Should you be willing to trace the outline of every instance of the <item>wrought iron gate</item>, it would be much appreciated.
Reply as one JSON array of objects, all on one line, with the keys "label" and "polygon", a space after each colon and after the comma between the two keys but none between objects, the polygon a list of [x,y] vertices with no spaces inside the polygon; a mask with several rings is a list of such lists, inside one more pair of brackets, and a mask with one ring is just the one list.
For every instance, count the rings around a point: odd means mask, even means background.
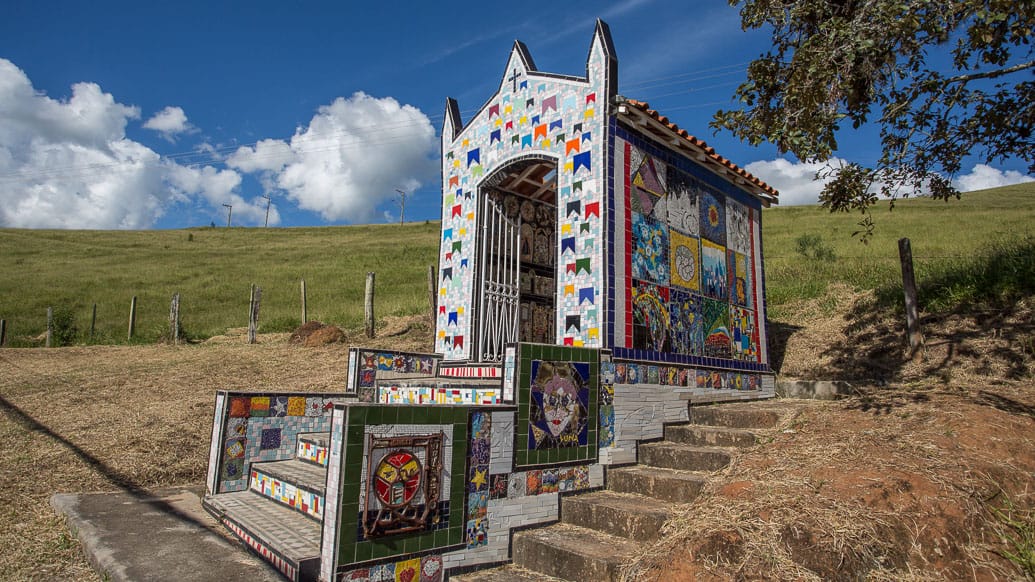
[{"label": "wrought iron gate", "polygon": [[487,192],[481,198],[481,234],[479,238],[480,252],[477,267],[481,276],[474,281],[477,288],[476,335],[476,360],[482,362],[502,362],[505,344],[518,340],[519,270],[519,249],[520,216],[513,219],[508,218],[499,203]]}]

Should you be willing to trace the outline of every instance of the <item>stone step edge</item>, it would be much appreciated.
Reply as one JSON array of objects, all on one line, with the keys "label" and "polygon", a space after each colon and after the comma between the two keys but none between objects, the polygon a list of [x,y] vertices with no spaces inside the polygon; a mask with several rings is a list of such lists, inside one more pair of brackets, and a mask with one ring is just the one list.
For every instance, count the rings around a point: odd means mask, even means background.
[{"label": "stone step edge", "polygon": [[[690,404],[689,409],[689,425],[734,428],[749,430],[770,430],[778,428],[789,412],[786,407],[777,405],[772,399],[767,400],[750,400],[738,402],[709,402],[698,405]],[[768,417],[772,420],[767,420],[760,426],[756,424],[737,426],[725,423],[730,419],[747,416]],[[741,405],[737,408],[725,407],[724,405]],[[717,418],[721,420],[716,423],[710,422]],[[750,408],[742,407],[750,404]],[[699,413],[697,420],[694,416]],[[724,414],[727,418],[723,419]]]},{"label": "stone step edge", "polygon": [[695,445],[668,440],[657,440],[648,442],[639,443],[639,447],[654,448],[677,448],[690,451],[711,454],[720,453],[732,457],[742,452],[744,448],[733,446],[707,445]]},{"label": "stone step edge", "polygon": [[691,444],[669,437],[668,431],[678,432],[689,431],[700,431],[707,433],[730,435],[749,438],[752,442],[750,444],[732,445],[720,445],[716,444],[692,445],[695,446],[702,446],[722,448],[731,448],[742,449],[757,445],[760,437],[759,432],[770,431],[774,429],[759,429],[737,428],[724,426],[706,425],[687,423],[667,425],[664,428],[664,437],[662,442],[670,442],[676,444]]},{"label": "stone step edge", "polygon": [[[512,547],[516,546],[520,537],[530,539],[533,544],[545,544],[559,552],[566,554],[575,554],[581,559],[590,561],[601,560],[608,565],[619,568],[635,555],[643,548],[644,544],[588,528],[562,522],[543,527],[533,528],[514,532],[512,540]],[[587,536],[600,544],[609,543],[614,551],[604,556],[594,555],[586,551],[587,545],[572,547],[551,544],[549,540],[542,539],[543,534],[549,535],[548,529],[555,531],[559,529],[568,530],[569,538],[571,533]],[[525,569],[532,569],[514,559],[514,564]],[[544,575],[557,576],[544,571]],[[513,553],[511,558],[517,558]]]},{"label": "stone step edge", "polygon": [[319,554],[312,557],[292,558],[276,547],[275,541],[263,539],[244,524],[227,513],[212,505],[207,496],[202,500],[202,507],[214,517],[236,537],[242,544],[268,562],[289,580],[301,582],[315,580],[319,572],[320,560]]},{"label": "stone step edge", "polygon": [[[621,528],[600,529],[571,517],[579,512],[572,506],[566,511],[565,505],[578,506],[591,506],[595,508],[624,514],[631,513],[637,518],[655,521],[660,519],[661,523],[658,528],[658,536],[665,522],[675,514],[675,503],[659,498],[637,493],[620,492],[608,489],[603,489],[583,494],[566,497],[561,502],[560,521],[566,524],[595,531],[626,540],[640,541],[640,538],[614,532]],[[642,504],[637,508],[631,508],[624,505],[629,502]],[[654,541],[657,537],[642,538],[645,541]],[[591,508],[590,513],[596,513]]]},{"label": "stone step edge", "polygon": [[503,565],[468,571],[461,574],[452,574],[448,577],[450,582],[570,582],[564,579],[548,575],[544,573],[527,569],[512,563]]}]

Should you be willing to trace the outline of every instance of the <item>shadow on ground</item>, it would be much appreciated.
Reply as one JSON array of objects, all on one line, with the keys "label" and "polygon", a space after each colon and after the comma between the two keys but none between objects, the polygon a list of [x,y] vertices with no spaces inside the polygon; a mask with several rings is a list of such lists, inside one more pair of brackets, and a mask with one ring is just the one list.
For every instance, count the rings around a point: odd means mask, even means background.
[{"label": "shadow on ground", "polygon": [[997,245],[975,260],[948,265],[918,281],[925,347],[923,361],[916,364],[907,357],[902,293],[901,286],[891,285],[880,288],[856,302],[845,316],[846,324],[841,334],[821,353],[831,361],[824,372],[841,379],[885,382],[916,381],[932,378],[947,382],[960,372],[1011,380],[1030,378],[1035,374],[1035,318],[1032,299],[1035,295],[1035,240],[1030,238],[1010,245]]}]

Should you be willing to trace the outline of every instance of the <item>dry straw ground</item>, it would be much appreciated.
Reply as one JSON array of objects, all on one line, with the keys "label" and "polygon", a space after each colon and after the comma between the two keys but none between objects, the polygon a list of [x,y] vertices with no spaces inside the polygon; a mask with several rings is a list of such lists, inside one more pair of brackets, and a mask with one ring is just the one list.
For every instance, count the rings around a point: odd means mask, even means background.
[{"label": "dry straw ground", "polygon": [[[859,386],[858,395],[843,401],[802,403],[799,412],[713,479],[705,495],[685,507],[667,528],[667,535],[626,572],[630,579],[915,579],[1023,579],[1022,569],[1003,556],[1023,533],[1007,525],[1006,517],[1032,528],[1035,497],[1035,408],[1032,305],[1025,302],[995,314],[949,314],[925,320],[929,352],[921,366],[902,358],[900,324],[868,310],[868,294],[833,285],[824,296],[790,307],[811,315],[792,319],[806,324],[773,323],[775,361],[785,373],[807,378],[850,378]],[[265,336],[259,345],[245,345],[239,333],[195,345],[0,350],[0,536],[0,571],[7,580],[97,580],[76,543],[47,502],[52,493],[197,485],[203,481],[215,389],[336,390],[344,380],[344,344],[310,347],[289,343],[287,334]],[[376,344],[426,351],[431,333],[422,319],[393,319],[382,326]],[[346,343],[367,343],[354,331],[346,334]]]}]

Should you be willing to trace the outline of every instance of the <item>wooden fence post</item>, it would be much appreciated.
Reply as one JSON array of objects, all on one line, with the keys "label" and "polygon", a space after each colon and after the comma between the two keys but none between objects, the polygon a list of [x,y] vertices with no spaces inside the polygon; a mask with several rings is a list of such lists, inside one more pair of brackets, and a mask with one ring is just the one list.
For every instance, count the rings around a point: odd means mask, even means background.
[{"label": "wooden fence post", "polygon": [[131,340],[133,336],[135,329],[135,325],[137,302],[137,296],[133,296],[131,302],[129,318],[128,331],[127,339]]},{"label": "wooden fence post", "polygon": [[250,306],[248,334],[248,343],[253,344],[257,343],[257,332],[261,298],[261,287],[257,287],[253,283],[252,288]]},{"label": "wooden fence post", "polygon": [[52,347],[53,323],[53,311],[52,307],[47,307],[47,325],[46,334],[45,347],[49,348]]},{"label": "wooden fence post", "polygon": [[307,300],[306,283],[303,278],[301,281],[301,297],[302,319],[302,323],[303,325],[308,322],[307,311]]},{"label": "wooden fence post", "polygon": [[7,323],[5,319],[0,319],[0,348],[4,345],[6,338],[6,331]]},{"label": "wooden fence post", "polygon": [[94,336],[95,330],[96,317],[97,309],[97,303],[93,303],[90,328],[89,336],[91,340]]},{"label": "wooden fence post", "polygon": [[902,273],[907,331],[907,337],[909,345],[909,355],[915,363],[922,359],[924,339],[921,331],[918,313],[918,299],[913,266],[910,239],[903,238],[898,241]]},{"label": "wooden fence post", "polygon": [[368,272],[367,275],[364,301],[365,329],[368,338],[373,338],[375,334],[374,315],[374,298],[375,276],[375,272]]},{"label": "wooden fence post", "polygon": [[428,270],[428,293],[431,327],[433,333],[435,328],[436,318],[437,297],[436,294],[436,270],[434,265],[429,265]]},{"label": "wooden fence post", "polygon": [[179,333],[179,307],[180,297],[179,293],[174,293],[172,297],[170,308],[170,336],[174,345],[178,345]]}]

